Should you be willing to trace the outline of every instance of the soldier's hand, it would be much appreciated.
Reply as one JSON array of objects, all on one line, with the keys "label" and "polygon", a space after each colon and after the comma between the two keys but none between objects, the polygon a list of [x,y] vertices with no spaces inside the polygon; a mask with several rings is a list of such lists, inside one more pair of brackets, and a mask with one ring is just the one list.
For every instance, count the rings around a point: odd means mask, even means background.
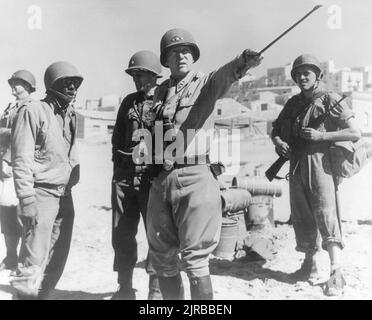
[{"label": "soldier's hand", "polygon": [[246,49],[243,53],[245,61],[246,66],[250,68],[253,68],[258,66],[261,62],[263,58],[263,55],[258,55],[259,50]]},{"label": "soldier's hand", "polygon": [[289,159],[291,154],[291,150],[289,146],[286,142],[282,141],[275,145],[276,148],[275,148],[277,152],[280,156],[284,156],[284,157]]},{"label": "soldier's hand", "polygon": [[36,200],[34,196],[26,198],[20,200],[20,208],[21,206],[20,214],[20,218],[24,228],[25,226],[26,230],[32,229],[36,226],[37,222],[37,211]]},{"label": "soldier's hand", "polygon": [[305,139],[307,140],[314,141],[319,141],[323,140],[323,133],[319,131],[312,128],[303,128],[300,133],[300,136]]},{"label": "soldier's hand", "polygon": [[4,178],[9,178],[13,176],[12,172],[12,168],[7,162],[3,160],[1,164],[1,177]]}]

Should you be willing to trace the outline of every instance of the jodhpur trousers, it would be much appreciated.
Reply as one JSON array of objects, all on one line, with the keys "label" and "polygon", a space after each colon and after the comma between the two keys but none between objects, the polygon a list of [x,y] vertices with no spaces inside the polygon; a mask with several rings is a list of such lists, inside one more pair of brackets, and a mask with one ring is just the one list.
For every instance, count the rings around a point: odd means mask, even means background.
[{"label": "jodhpur trousers", "polygon": [[[147,220],[148,228],[148,237],[150,248],[150,258],[158,275],[164,277],[172,277],[178,274],[181,262],[189,278],[201,277],[209,275],[209,256],[218,244],[222,219],[219,185],[207,165],[194,165],[173,170],[169,172],[163,171],[153,181],[150,191]],[[179,262],[179,253],[182,258]]]}]

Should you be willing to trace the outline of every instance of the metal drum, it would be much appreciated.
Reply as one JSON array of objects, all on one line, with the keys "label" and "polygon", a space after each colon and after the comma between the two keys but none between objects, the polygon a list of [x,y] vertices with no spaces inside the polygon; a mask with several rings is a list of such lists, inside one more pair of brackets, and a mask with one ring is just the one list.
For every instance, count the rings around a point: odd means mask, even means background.
[{"label": "metal drum", "polygon": [[220,238],[219,242],[213,253],[215,256],[226,259],[232,259],[234,255],[238,238],[238,222],[235,220],[223,217],[222,220],[222,224]]},{"label": "metal drum", "polygon": [[245,212],[245,217],[246,229],[251,231],[256,230],[262,229],[269,225],[273,225],[273,204],[271,196],[254,196],[248,208]]}]

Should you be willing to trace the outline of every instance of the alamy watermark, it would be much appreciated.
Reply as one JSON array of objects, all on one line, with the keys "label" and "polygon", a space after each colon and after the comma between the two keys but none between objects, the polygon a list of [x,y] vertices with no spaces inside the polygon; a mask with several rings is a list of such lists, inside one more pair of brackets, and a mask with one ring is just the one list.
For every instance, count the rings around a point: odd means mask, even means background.
[{"label": "alamy watermark", "polygon": [[185,164],[191,164],[206,163],[206,155],[208,154],[212,159],[212,161],[220,161],[228,164],[232,166],[239,166],[241,157],[240,158],[241,129],[215,129],[213,128],[206,130],[202,128],[197,130],[193,129],[187,129],[186,133],[176,128],[165,130],[163,121],[156,121],[152,132],[146,129],[138,129],[133,133],[132,140],[138,142],[131,154],[132,160],[135,164],[140,165],[172,163]]}]

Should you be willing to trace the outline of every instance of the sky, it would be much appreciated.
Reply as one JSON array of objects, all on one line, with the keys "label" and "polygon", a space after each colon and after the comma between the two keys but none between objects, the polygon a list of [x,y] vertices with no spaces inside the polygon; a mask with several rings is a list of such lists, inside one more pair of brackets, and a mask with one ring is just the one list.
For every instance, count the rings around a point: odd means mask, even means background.
[{"label": "sky", "polygon": [[[0,0],[0,110],[13,100],[7,80],[17,69],[29,69],[36,77],[38,90],[34,98],[43,98],[45,91],[43,81],[44,70],[53,62],[62,60],[72,62],[83,75],[85,79],[79,91],[77,105],[84,105],[86,99],[96,99],[106,95],[127,95],[135,90],[132,80],[124,71],[132,55],[139,50],[150,50],[160,55],[160,39],[167,30],[178,27],[189,30],[194,36],[201,52],[200,60],[193,67],[199,71],[210,72],[232,59],[246,48],[261,49],[308,12],[317,4],[324,5],[265,52],[262,64],[250,72],[257,77],[265,75],[267,68],[281,66],[291,62],[301,53],[312,53],[322,61],[333,59],[337,67],[372,65],[372,1],[367,0],[199,0],[62,0]],[[164,80],[170,75],[168,69],[163,68]]]}]

